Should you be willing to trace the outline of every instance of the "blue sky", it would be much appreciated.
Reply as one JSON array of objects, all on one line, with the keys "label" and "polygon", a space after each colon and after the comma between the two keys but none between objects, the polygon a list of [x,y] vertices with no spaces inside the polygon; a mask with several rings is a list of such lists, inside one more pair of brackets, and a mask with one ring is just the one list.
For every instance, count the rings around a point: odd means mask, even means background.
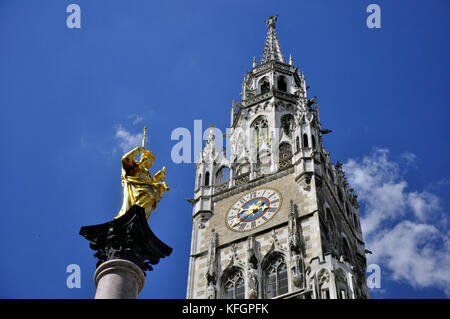
[{"label": "blue sky", "polygon": [[[310,94],[319,97],[322,127],[334,130],[323,139],[333,161],[341,160],[350,182],[358,192],[367,247],[374,251],[368,262],[380,264],[382,273],[381,288],[370,290],[373,298],[447,298],[450,294],[450,246],[448,222],[450,177],[449,108],[450,4],[445,0],[417,1],[178,1],[46,0],[40,1],[0,0],[0,137],[2,176],[0,183],[1,208],[0,241],[0,298],[92,298],[95,292],[93,277],[96,262],[86,240],[77,234],[81,226],[106,222],[116,215],[121,205],[120,160],[124,147],[137,142],[144,125],[149,127],[149,147],[157,156],[152,173],[164,165],[167,169],[167,182],[172,187],[148,222],[154,233],[174,249],[173,254],[160,262],[148,276],[141,298],[185,298],[191,227],[191,206],[183,199],[192,197],[194,185],[194,164],[173,164],[170,154],[172,146],[171,133],[177,126],[193,130],[194,120],[202,120],[204,130],[212,123],[224,130],[228,125],[232,99],[238,100],[242,76],[250,69],[253,56],[261,59],[266,33],[265,18],[278,12],[277,31],[285,58],[292,52],[295,65],[305,72]],[[71,2],[81,6],[81,29],[68,29],[66,8]],[[381,29],[368,29],[366,8],[371,2],[381,6]],[[77,263],[81,268],[81,288],[68,289],[66,266]]]}]

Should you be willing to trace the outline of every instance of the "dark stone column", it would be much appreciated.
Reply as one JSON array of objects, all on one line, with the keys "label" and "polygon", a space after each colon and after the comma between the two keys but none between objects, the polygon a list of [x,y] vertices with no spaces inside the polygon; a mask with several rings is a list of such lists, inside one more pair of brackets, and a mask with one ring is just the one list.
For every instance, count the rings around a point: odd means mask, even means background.
[{"label": "dark stone column", "polygon": [[90,242],[90,248],[97,252],[93,255],[98,259],[97,268],[94,278],[97,289],[95,299],[116,299],[137,298],[137,296],[144,286],[146,273],[145,272],[153,269],[151,265],[156,265],[160,259],[169,256],[173,250],[161,241],[154,235],[149,226],[145,217],[145,212],[143,208],[135,205],[119,218],[103,224],[89,226],[85,226],[80,229],[80,234]]}]

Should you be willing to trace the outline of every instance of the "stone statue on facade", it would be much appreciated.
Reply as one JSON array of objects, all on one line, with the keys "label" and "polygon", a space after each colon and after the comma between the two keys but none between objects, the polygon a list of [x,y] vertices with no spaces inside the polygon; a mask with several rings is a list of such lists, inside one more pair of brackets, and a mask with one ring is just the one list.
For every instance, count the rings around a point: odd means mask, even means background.
[{"label": "stone statue on facade", "polygon": [[290,206],[290,211],[288,223],[288,240],[290,253],[291,263],[292,276],[293,282],[296,287],[302,287],[304,280],[304,273],[302,247],[302,241],[300,233],[300,228],[297,222],[297,208],[291,199]]},{"label": "stone statue on facade", "polygon": [[252,299],[258,299],[258,290],[259,276],[257,268],[258,263],[256,241],[254,236],[250,236],[248,239],[247,262],[248,266],[247,273],[247,286],[248,290],[247,294],[247,298]]},{"label": "stone statue on facade", "polygon": [[217,278],[217,257],[216,253],[217,245],[217,235],[214,229],[212,229],[211,234],[211,238],[210,245],[208,251],[208,258],[207,263],[208,266],[206,274],[205,274],[207,282],[206,299],[216,299],[216,288],[215,286]]},{"label": "stone statue on facade", "polygon": [[250,299],[257,299],[258,297],[258,276],[259,278],[258,272],[254,264],[249,264],[249,268],[247,272],[248,282],[248,292],[247,297]]}]

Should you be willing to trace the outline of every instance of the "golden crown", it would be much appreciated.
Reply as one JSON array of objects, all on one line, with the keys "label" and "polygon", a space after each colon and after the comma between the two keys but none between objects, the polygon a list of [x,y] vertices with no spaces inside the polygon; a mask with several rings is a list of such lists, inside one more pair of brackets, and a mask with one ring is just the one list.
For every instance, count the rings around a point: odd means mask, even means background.
[{"label": "golden crown", "polygon": [[144,150],[143,149],[141,153],[140,160],[141,162],[147,159],[151,159],[153,162],[156,158],[155,155],[150,151],[145,149]]}]

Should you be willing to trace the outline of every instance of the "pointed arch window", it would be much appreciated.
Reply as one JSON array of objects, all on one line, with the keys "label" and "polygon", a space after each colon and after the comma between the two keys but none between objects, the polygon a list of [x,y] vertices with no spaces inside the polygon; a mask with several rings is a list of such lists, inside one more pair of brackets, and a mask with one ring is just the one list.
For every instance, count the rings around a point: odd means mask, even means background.
[{"label": "pointed arch window", "polygon": [[353,260],[350,248],[348,241],[344,238],[342,238],[342,253],[347,260],[351,263],[353,262]]},{"label": "pointed arch window", "polygon": [[318,280],[320,296],[321,299],[330,299],[330,276],[328,272],[324,269],[323,269],[318,272]]},{"label": "pointed arch window", "polygon": [[286,114],[282,116],[280,121],[281,123],[281,127],[284,133],[285,134],[289,136],[290,136],[293,130],[294,126],[294,116],[291,114]]},{"label": "pointed arch window", "polygon": [[308,136],[305,132],[303,135],[303,147],[305,148],[309,147],[308,144]]},{"label": "pointed arch window", "polygon": [[329,252],[333,251],[336,245],[335,232],[337,230],[337,226],[331,212],[330,208],[326,207],[326,214],[327,230],[326,234],[327,240],[327,244],[328,250]]},{"label": "pointed arch window", "polygon": [[265,77],[259,82],[260,90],[261,94],[268,92],[270,89],[270,84],[267,78]]},{"label": "pointed arch window", "polygon": [[267,117],[266,119],[264,116],[259,116],[251,125],[251,126],[254,131],[256,149],[258,150],[265,141],[267,147],[269,144],[269,133]]},{"label": "pointed arch window", "polygon": [[287,92],[287,82],[285,77],[283,76],[279,76],[277,79],[277,86],[278,90],[282,91]]},{"label": "pointed arch window", "polygon": [[281,255],[278,255],[269,262],[265,270],[265,293],[267,298],[273,298],[279,295],[284,294],[288,292],[288,287],[287,268],[284,259]]},{"label": "pointed arch window", "polygon": [[223,289],[223,298],[226,299],[244,299],[245,297],[245,292],[244,281],[242,273],[239,269],[233,269],[228,275],[225,280],[224,282]]},{"label": "pointed arch window", "polygon": [[205,181],[204,185],[207,186],[209,186],[210,180],[210,174],[211,173],[207,172],[205,174]]},{"label": "pointed arch window", "polygon": [[229,180],[230,174],[229,168],[225,166],[223,166],[218,170],[216,174],[215,183],[216,185],[227,181]]},{"label": "pointed arch window", "polygon": [[342,269],[337,269],[335,273],[336,290],[337,298],[338,299],[347,299],[351,296],[349,296],[349,292],[347,280],[347,277],[345,273]]},{"label": "pointed arch window", "polygon": [[296,150],[298,151],[300,148],[300,141],[298,135],[296,138]]},{"label": "pointed arch window", "polygon": [[311,138],[312,140],[312,146],[313,150],[316,149],[316,141],[314,136],[313,134]]},{"label": "pointed arch window", "polygon": [[198,183],[197,187],[200,187],[202,183],[202,176],[200,173],[198,179]]}]

